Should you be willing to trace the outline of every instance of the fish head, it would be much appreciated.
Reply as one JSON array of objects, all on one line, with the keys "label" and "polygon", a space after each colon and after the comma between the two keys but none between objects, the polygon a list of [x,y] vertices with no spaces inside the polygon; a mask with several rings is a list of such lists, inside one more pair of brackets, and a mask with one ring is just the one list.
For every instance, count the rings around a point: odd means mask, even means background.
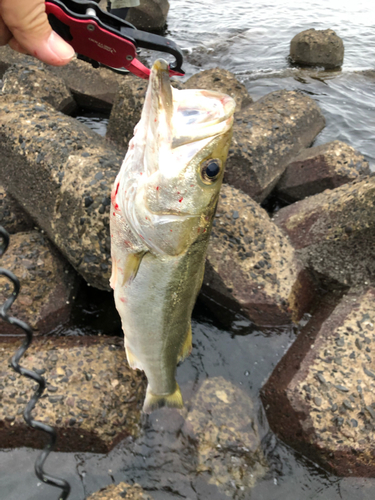
[{"label": "fish head", "polygon": [[151,251],[172,255],[178,254],[184,251],[203,233],[210,229],[223,179],[225,163],[232,135],[233,116],[235,104],[231,97],[217,92],[204,90],[179,90],[172,88],[169,77],[167,62],[158,59],[153,65],[141,119],[136,128],[124,164],[128,163],[127,169],[127,183],[123,183],[125,187],[133,189],[133,196],[127,195],[127,199],[120,193],[119,197],[123,202],[118,204],[125,210],[127,219],[133,230]]}]

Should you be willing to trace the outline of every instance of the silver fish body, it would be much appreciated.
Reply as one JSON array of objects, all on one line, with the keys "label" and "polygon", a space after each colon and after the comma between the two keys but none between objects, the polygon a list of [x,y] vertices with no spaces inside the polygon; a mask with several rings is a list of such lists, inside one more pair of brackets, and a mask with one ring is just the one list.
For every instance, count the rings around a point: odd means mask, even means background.
[{"label": "silver fish body", "polygon": [[128,363],[131,367],[144,370],[149,381],[143,410],[147,413],[162,406],[183,407],[182,397],[175,378],[176,364],[189,354],[191,349],[191,314],[203,279],[205,255],[224,171],[224,166],[231,139],[235,101],[223,94],[201,90],[177,91],[170,86],[167,63],[159,60],[153,66],[141,119],[137,126],[127,154],[113,187],[111,213],[111,236],[112,270],[111,285],[114,290],[115,305],[121,317]]}]

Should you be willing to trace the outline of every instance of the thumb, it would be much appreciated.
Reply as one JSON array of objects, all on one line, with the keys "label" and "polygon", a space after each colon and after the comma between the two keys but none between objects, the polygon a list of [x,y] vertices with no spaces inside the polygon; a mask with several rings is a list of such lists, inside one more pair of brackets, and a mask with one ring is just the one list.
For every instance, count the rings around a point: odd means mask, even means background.
[{"label": "thumb", "polygon": [[52,30],[48,22],[48,18],[45,9],[45,0],[0,0],[0,14],[4,22],[13,36],[9,43],[12,48],[19,51],[25,51],[34,56],[45,63],[58,66],[66,64],[74,57],[74,49]]}]

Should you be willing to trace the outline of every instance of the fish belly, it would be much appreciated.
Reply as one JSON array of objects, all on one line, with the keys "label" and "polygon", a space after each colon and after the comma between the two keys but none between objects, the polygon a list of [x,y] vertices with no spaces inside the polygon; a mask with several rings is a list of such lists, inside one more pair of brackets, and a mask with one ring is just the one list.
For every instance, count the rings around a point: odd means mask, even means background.
[{"label": "fish belly", "polygon": [[207,241],[197,241],[184,254],[177,256],[156,256],[150,253],[144,255],[135,278],[131,283],[121,284],[121,276],[117,277],[114,293],[116,305],[121,317],[126,349],[129,363],[132,367],[144,370],[149,384],[148,391],[157,396],[165,396],[173,394],[178,388],[175,378],[176,365],[186,347],[186,342],[191,340],[191,314],[203,279],[205,255]]}]

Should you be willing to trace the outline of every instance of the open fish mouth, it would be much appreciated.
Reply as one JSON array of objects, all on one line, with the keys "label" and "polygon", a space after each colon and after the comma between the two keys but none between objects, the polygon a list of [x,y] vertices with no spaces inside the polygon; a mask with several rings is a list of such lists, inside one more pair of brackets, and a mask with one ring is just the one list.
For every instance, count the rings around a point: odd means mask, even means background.
[{"label": "open fish mouth", "polygon": [[153,65],[150,78],[150,91],[144,108],[149,110],[148,114],[151,125],[154,120],[160,126],[163,121],[162,134],[164,139],[168,139],[171,149],[212,137],[224,133],[231,128],[233,120],[234,102],[232,98],[219,92],[206,90],[192,90],[188,89],[181,91],[173,89],[170,82],[167,63],[163,60],[158,60]]}]

